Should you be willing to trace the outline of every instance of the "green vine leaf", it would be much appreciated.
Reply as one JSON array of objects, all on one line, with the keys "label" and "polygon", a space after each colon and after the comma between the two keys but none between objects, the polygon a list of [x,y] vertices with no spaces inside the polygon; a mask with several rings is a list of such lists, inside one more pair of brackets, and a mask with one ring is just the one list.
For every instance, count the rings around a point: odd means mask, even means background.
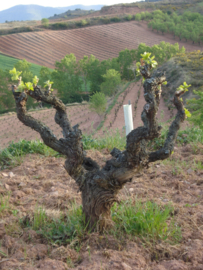
[{"label": "green vine leaf", "polygon": [[159,64],[154,60],[152,60],[156,57],[154,56],[150,57],[151,55],[151,53],[145,52],[143,53],[145,54],[141,54],[142,58],[143,61],[148,64],[153,68],[154,68]]},{"label": "green vine leaf", "polygon": [[140,62],[136,62],[136,71],[137,75],[140,75],[140,69],[141,63]]},{"label": "green vine leaf", "polygon": [[187,118],[191,117],[191,113],[185,108],[184,107],[186,117],[189,117]]},{"label": "green vine leaf", "polygon": [[18,92],[23,92],[25,88],[26,88],[24,83],[22,82],[24,81],[21,81],[18,87],[15,91]]},{"label": "green vine leaf", "polygon": [[13,69],[9,71],[9,75],[10,73],[12,75],[11,80],[13,81],[18,80],[20,75],[22,72],[17,71],[16,68],[13,68]]},{"label": "green vine leaf", "polygon": [[36,86],[39,80],[37,76],[36,75],[33,79],[33,84]]},{"label": "green vine leaf", "polygon": [[25,83],[26,89],[29,90],[34,91],[33,86],[34,85],[30,82],[26,82],[28,83]]},{"label": "green vine leaf", "polygon": [[49,80],[45,82],[43,83],[45,83],[44,87],[52,87],[50,86],[54,83]]},{"label": "green vine leaf", "polygon": [[192,85],[188,85],[185,81],[182,86],[181,84],[177,89],[178,91],[182,91],[187,92],[188,90],[188,88]]}]

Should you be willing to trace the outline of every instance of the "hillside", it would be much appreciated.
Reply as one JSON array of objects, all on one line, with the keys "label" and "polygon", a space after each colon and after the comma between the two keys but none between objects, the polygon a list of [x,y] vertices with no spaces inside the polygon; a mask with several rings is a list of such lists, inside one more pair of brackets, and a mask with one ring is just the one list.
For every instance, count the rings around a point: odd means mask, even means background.
[{"label": "hillside", "polygon": [[119,52],[126,48],[135,50],[141,42],[150,46],[157,44],[161,41],[165,41],[173,44],[178,42],[180,46],[184,46],[188,52],[203,48],[203,46],[199,46],[190,42],[185,42],[174,39],[172,35],[169,34],[163,35],[159,33],[152,32],[145,23],[140,23],[133,21],[129,22],[119,23],[82,28],[78,29],[55,31],[47,31],[28,33],[23,33],[4,36],[0,36],[1,52],[17,58],[23,59],[23,58],[30,62],[40,65],[46,66],[50,68],[54,68],[55,61],[59,61],[67,54],[74,53],[78,61],[80,59],[85,55],[90,55],[92,54],[100,60],[117,57]]},{"label": "hillside", "polygon": [[185,81],[191,85],[188,92],[183,96],[183,99],[191,99],[195,97],[193,90],[198,90],[203,91],[203,52],[199,50],[192,52],[183,54],[179,54],[171,59],[163,65],[163,66],[159,68],[166,72],[166,77],[168,84],[165,86],[163,86],[163,91],[162,93],[164,97],[165,101],[169,102],[170,99],[180,84]]},{"label": "hillside", "polygon": [[[22,139],[31,140],[41,139],[40,138],[39,134],[22,124],[17,118],[15,113],[9,113],[4,115],[1,115],[0,120],[1,129],[0,130],[0,148],[5,148],[11,142],[17,142]],[[81,129],[85,134],[89,134],[97,127],[100,122],[100,118],[97,114],[90,111],[87,103],[83,103],[79,104],[72,104],[73,106],[67,106],[67,112],[70,119],[71,125],[79,124]],[[61,131],[58,127],[54,120],[55,113],[55,109],[45,109],[41,110],[37,110],[28,113],[33,117],[47,124],[57,137],[62,137]]]},{"label": "hillside", "polygon": [[[13,69],[13,66],[21,59],[18,59],[4,55],[0,53],[0,69],[4,70],[8,69],[9,70]],[[41,66],[36,64],[31,63],[31,67],[30,70],[31,72],[39,77],[40,76],[40,72]]]},{"label": "hillside", "polygon": [[58,14],[63,13],[69,10],[81,9],[86,10],[98,10],[103,6],[101,5],[93,5],[89,6],[79,5],[75,5],[64,7],[52,8],[54,7],[47,7],[36,5],[17,5],[15,6],[10,8],[2,11],[0,11],[0,23],[4,23],[6,21],[17,21],[36,20],[40,20],[43,18],[47,18],[53,16],[55,15],[53,14]]}]

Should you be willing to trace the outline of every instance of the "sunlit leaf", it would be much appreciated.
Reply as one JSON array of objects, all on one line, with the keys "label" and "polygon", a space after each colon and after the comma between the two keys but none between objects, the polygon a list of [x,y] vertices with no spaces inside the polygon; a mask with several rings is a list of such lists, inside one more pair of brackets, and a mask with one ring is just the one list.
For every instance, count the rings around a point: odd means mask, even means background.
[{"label": "sunlit leaf", "polygon": [[33,86],[34,85],[30,82],[29,82],[25,83],[25,85],[27,90],[31,90],[34,91]]},{"label": "sunlit leaf", "polygon": [[23,92],[25,88],[26,88],[24,83],[22,82],[24,81],[21,81],[18,87],[15,91],[18,92]]},{"label": "sunlit leaf", "polygon": [[191,113],[185,108],[184,107],[186,117],[189,117],[187,118],[191,117]]},{"label": "sunlit leaf", "polygon": [[22,72],[17,71],[16,68],[13,68],[13,69],[9,71],[9,74],[13,75],[12,76],[11,78],[14,82],[14,80],[18,80],[20,75]]},{"label": "sunlit leaf", "polygon": [[37,76],[36,75],[33,79],[33,84],[36,85],[37,85],[37,84],[39,80]]}]

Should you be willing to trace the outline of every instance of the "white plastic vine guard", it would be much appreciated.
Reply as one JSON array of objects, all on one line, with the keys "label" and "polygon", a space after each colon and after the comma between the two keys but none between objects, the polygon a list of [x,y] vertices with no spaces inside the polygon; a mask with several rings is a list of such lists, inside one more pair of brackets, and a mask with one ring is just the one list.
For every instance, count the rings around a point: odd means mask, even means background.
[{"label": "white plastic vine guard", "polygon": [[133,124],[132,109],[132,105],[130,104],[131,105],[127,104],[129,105],[123,105],[124,113],[125,125],[126,133],[126,137],[133,129]]}]

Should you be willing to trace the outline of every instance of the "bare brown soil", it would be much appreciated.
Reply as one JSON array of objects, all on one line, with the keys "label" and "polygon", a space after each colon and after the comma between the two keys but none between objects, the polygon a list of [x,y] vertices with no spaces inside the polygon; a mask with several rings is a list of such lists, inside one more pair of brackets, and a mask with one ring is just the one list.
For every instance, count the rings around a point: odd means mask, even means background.
[{"label": "bare brown soil", "polygon": [[76,55],[77,60],[81,59],[85,55],[94,55],[101,60],[119,56],[118,53],[126,48],[131,49],[135,49],[142,42],[150,46],[157,44],[162,41],[170,42],[172,44],[178,42],[180,46],[184,46],[187,51],[192,51],[202,49],[202,46],[194,45],[189,42],[175,40],[171,35],[164,35],[154,32],[147,28],[146,24],[133,21],[130,22],[118,23],[106,25],[102,25],[70,30],[53,31],[49,30],[45,31],[30,33],[22,33],[5,36],[0,36],[1,52],[14,57],[26,60],[33,63],[53,68],[55,61],[60,61],[66,54],[73,53]]},{"label": "bare brown soil", "polygon": [[[161,163],[152,164],[150,168],[135,176],[131,183],[127,184],[118,197],[122,200],[139,198],[142,202],[150,200],[160,205],[171,203],[175,210],[175,223],[182,228],[182,242],[172,245],[160,240],[155,246],[150,243],[145,246],[139,237],[126,238],[123,242],[108,234],[100,235],[96,232],[88,235],[84,238],[79,252],[74,251],[71,246],[53,246],[47,243],[41,236],[31,229],[19,226],[19,219],[27,216],[31,217],[36,206],[43,206],[47,214],[52,217],[57,217],[68,209],[74,200],[79,204],[81,203],[80,193],[77,193],[77,187],[73,179],[68,175],[63,167],[64,158],[44,157],[37,155],[29,155],[24,158],[24,162],[19,166],[12,169],[14,176],[9,178],[9,170],[0,171],[0,180],[1,184],[0,192],[3,199],[10,192],[10,209],[1,212],[0,233],[1,240],[0,253],[0,270],[34,270],[39,269],[48,270],[55,269],[60,270],[71,269],[67,262],[72,262],[72,268],[79,270],[99,270],[103,269],[134,270],[203,270],[203,170],[196,167],[197,162],[203,163],[203,151],[202,146],[195,147],[188,145],[183,147],[176,147],[175,152],[169,160]],[[107,150],[100,152],[90,150],[87,154],[102,164],[111,157]],[[19,210],[16,216],[14,210]]]}]

